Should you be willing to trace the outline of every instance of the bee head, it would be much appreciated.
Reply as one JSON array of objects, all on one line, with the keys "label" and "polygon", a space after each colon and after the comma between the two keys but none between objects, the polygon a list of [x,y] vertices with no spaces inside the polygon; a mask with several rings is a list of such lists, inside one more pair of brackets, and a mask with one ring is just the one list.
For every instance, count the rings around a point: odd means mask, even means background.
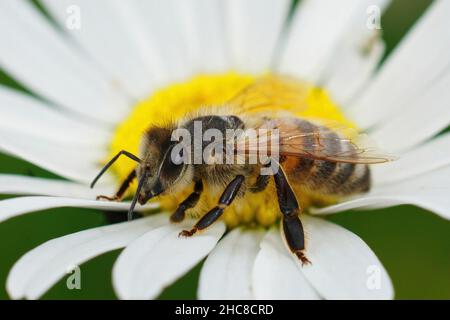
[{"label": "bee head", "polygon": [[189,179],[190,166],[183,161],[184,153],[184,148],[181,148],[177,142],[171,140],[172,132],[172,128],[153,127],[147,131],[142,141],[141,148],[141,153],[143,157],[142,161],[137,169],[137,174],[138,180],[142,185],[139,191],[138,200],[139,204],[144,204],[153,197],[166,193],[176,187],[188,183],[193,179]]}]

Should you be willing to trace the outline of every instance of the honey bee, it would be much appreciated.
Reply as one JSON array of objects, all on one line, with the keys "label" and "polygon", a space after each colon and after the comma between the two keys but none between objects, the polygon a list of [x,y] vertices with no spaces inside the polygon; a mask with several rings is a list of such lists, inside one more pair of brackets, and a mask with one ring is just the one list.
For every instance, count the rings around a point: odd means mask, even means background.
[{"label": "honey bee", "polygon": [[[275,187],[286,244],[303,264],[310,262],[305,255],[305,238],[300,216],[302,207],[298,200],[302,192],[334,197],[344,197],[368,191],[372,185],[369,165],[389,161],[391,157],[376,153],[372,150],[357,145],[359,135],[347,136],[343,130],[298,117],[291,112],[304,108],[305,86],[293,79],[279,76],[266,76],[242,90],[225,105],[207,109],[165,126],[151,126],[142,137],[140,157],[124,150],[120,152],[107,163],[92,183],[92,188],[105,171],[123,154],[137,163],[136,167],[123,182],[114,197],[99,196],[98,198],[114,201],[121,201],[132,181],[137,178],[138,185],[127,216],[131,220],[136,203],[145,204],[152,198],[194,186],[193,192],[182,201],[169,219],[174,223],[182,221],[188,211],[197,205],[203,192],[215,193],[218,197],[218,204],[203,215],[191,229],[182,231],[181,236],[189,237],[211,225],[221,217],[226,209],[237,198],[244,198],[247,193],[267,192],[267,186],[272,178]],[[180,130],[195,137],[196,123],[200,126],[201,132],[212,130],[223,134],[224,139],[218,139],[209,153],[204,152],[211,144],[203,139],[199,147],[173,138]],[[276,153],[265,148],[265,157],[260,157],[261,151],[252,140],[263,140],[272,146],[276,146]],[[259,134],[251,138],[243,132],[248,129],[265,129],[269,134],[263,137]],[[231,154],[224,146],[231,147],[232,154],[245,161],[222,161]],[[246,161],[253,155],[258,155],[256,162]],[[264,169],[270,170],[271,174],[262,174]],[[194,161],[200,151],[203,156]],[[212,190],[203,190],[206,184]]]}]

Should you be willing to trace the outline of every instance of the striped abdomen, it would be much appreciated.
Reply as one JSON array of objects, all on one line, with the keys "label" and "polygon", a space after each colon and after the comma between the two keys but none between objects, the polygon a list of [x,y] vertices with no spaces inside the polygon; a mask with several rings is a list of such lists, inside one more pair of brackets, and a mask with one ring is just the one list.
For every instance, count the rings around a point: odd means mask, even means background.
[{"label": "striped abdomen", "polygon": [[[367,164],[360,164],[348,163],[324,160],[316,160],[311,157],[300,157],[288,156],[284,159],[283,166],[290,177],[290,179],[293,183],[302,185],[313,191],[328,195],[344,196],[363,192],[367,192],[370,188],[370,170]],[[352,145],[339,138],[338,134],[329,129],[314,124],[308,121],[299,119],[294,119],[290,126],[295,125],[299,135],[295,143],[302,146],[305,150],[312,150],[315,148],[323,148],[329,154],[338,154],[345,152],[351,151]],[[321,136],[320,143],[320,147],[317,141],[317,136]],[[316,135],[306,134],[312,132],[316,133]]]}]

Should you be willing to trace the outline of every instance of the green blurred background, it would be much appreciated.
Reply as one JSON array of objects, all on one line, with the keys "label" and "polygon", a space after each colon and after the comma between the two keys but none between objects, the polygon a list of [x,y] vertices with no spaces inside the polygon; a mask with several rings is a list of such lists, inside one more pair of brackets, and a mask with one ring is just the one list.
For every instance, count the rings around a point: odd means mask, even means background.
[{"label": "green blurred background", "polygon": [[[368,212],[361,211],[343,212],[329,219],[352,231],[364,239],[382,261],[393,281],[397,299],[450,299],[450,222],[424,210],[410,206],[398,206],[398,207]],[[101,212],[93,210],[65,208],[61,209],[38,212],[12,219],[0,225],[0,299],[8,299],[4,286],[8,272],[16,260],[29,250],[50,239],[78,231],[107,224],[107,220]],[[111,269],[119,251],[115,251],[103,255],[82,265],[82,290],[68,290],[63,279],[45,295],[44,299],[115,299],[111,283]],[[416,20],[432,1],[428,0],[394,0],[382,18],[383,33],[387,46],[387,56]],[[160,299],[195,299],[197,284],[201,263],[195,269],[163,292]],[[56,178],[54,175],[21,160],[0,154],[0,173],[4,173]],[[0,69],[0,83],[26,91],[15,81]],[[38,1],[33,2],[39,10]]]}]

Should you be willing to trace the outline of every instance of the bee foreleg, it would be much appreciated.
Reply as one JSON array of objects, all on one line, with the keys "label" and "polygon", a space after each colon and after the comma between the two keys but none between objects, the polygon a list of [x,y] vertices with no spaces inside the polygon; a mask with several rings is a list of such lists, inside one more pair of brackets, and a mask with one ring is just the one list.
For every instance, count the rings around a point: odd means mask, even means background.
[{"label": "bee foreleg", "polygon": [[238,193],[241,186],[245,179],[243,175],[239,175],[229,183],[220,197],[218,205],[212,209],[201,218],[194,226],[191,230],[184,230],[178,235],[188,237],[194,235],[198,230],[202,230],[213,224],[223,213],[226,207],[228,207],[233,201]]},{"label": "bee foreleg", "polygon": [[300,208],[297,201],[295,194],[290,185],[284,172],[280,166],[279,170],[274,174],[274,178],[277,191],[278,202],[282,216],[282,222],[284,235],[287,243],[290,249],[301,261],[303,265],[311,262],[304,256],[303,250],[305,249],[304,232],[302,224],[298,216],[300,212]]},{"label": "bee foreleg", "polygon": [[190,209],[196,206],[200,198],[201,194],[203,190],[203,184],[202,180],[197,180],[194,187],[194,192],[191,193],[178,207],[175,212],[171,215],[170,220],[173,222],[179,222],[183,220],[184,220],[185,216],[186,210]]},{"label": "bee foreleg", "polygon": [[127,177],[123,182],[114,196],[111,197],[102,195],[97,196],[97,200],[119,201],[121,201],[132,182],[136,177],[136,171],[133,169]]}]

